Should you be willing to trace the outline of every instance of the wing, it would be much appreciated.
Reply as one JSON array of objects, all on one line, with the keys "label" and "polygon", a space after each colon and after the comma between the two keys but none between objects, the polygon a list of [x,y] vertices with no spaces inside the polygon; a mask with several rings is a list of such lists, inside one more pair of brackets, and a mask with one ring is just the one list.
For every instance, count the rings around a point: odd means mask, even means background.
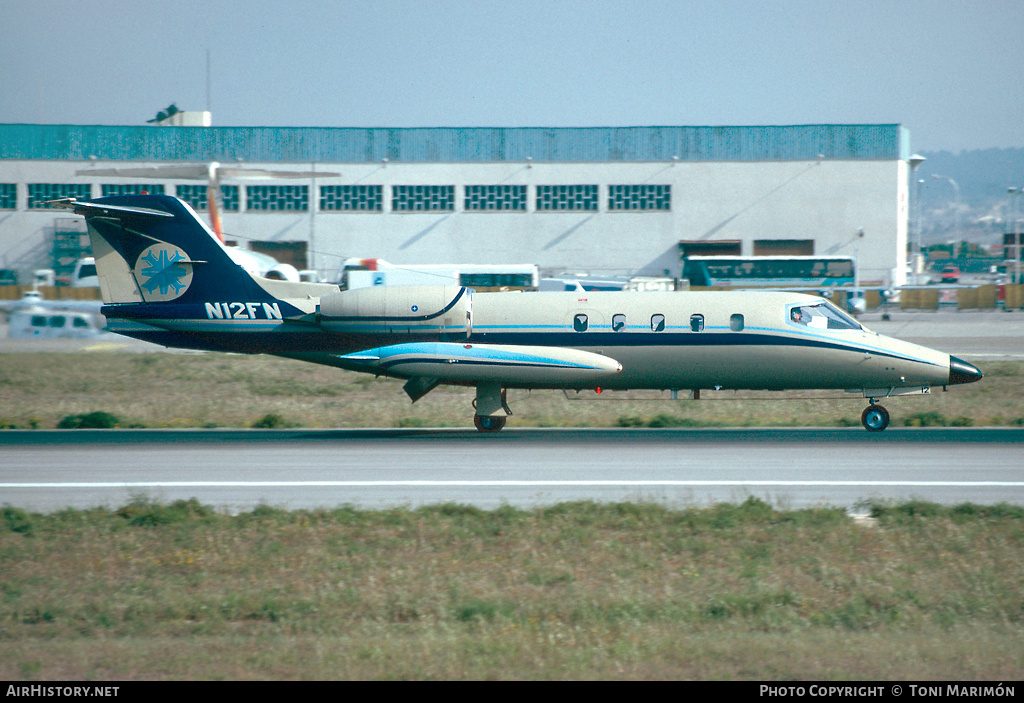
[{"label": "wing", "polygon": [[500,382],[507,385],[573,385],[588,386],[621,372],[622,366],[618,361],[604,355],[568,348],[478,344],[447,342],[425,342],[391,345],[341,356],[338,361],[354,370],[374,372],[407,378],[418,378],[465,382]]}]

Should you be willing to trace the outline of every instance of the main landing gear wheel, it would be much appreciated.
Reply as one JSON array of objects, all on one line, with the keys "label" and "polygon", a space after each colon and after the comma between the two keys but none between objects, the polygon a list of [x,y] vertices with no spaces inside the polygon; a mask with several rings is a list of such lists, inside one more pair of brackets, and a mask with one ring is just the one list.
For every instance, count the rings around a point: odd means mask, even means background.
[{"label": "main landing gear wheel", "polygon": [[485,432],[498,432],[505,426],[506,420],[506,416],[488,416],[474,415],[474,424],[478,431]]},{"label": "main landing gear wheel", "polygon": [[889,413],[883,406],[876,404],[872,404],[863,411],[861,419],[863,425],[868,431],[877,432],[885,430],[888,426],[891,419]]}]

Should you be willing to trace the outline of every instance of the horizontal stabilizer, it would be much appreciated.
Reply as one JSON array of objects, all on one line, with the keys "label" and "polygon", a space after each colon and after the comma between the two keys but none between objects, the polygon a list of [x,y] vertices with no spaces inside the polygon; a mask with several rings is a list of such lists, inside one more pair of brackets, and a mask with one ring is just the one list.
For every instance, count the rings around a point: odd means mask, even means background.
[{"label": "horizontal stabilizer", "polygon": [[509,385],[549,384],[558,387],[584,387],[618,373],[622,367],[615,359],[602,355],[570,348],[494,345],[445,342],[400,344],[368,350],[340,357],[339,361],[349,368],[408,378],[438,379],[442,381],[498,382]]},{"label": "horizontal stabilizer", "polygon": [[148,208],[125,206],[119,206],[96,202],[86,201],[79,201],[75,198],[64,198],[46,202],[52,207],[70,209],[77,214],[91,216],[108,216],[115,219],[128,216],[173,219],[174,215],[168,212]]}]

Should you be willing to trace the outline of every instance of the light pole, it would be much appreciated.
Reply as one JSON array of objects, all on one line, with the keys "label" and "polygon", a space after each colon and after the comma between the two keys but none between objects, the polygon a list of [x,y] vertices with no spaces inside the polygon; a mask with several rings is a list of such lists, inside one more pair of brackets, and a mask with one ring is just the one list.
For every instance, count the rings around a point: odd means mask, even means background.
[{"label": "light pole", "polygon": [[[916,214],[915,232],[916,254],[919,259],[922,254],[920,223],[920,186],[922,182],[916,178],[916,171],[920,164],[924,162],[927,158],[915,153],[908,159],[911,169],[911,178],[916,184],[916,192],[914,196],[914,211]],[[917,273],[916,266],[915,267],[915,273]]]},{"label": "light pole", "polygon": [[1022,188],[1011,187],[1006,190],[1010,196],[1010,221],[1012,237],[1012,247],[1014,262],[1014,276],[1012,282],[1016,284],[1020,282],[1020,271],[1021,255],[1020,236],[1017,225],[1018,221],[1015,204],[1017,195],[1021,194]]},{"label": "light pole", "polygon": [[[932,178],[938,180],[946,180],[952,185],[955,191],[955,206],[956,210],[955,215],[955,232],[956,242],[959,243],[962,239],[960,228],[960,189],[955,180],[950,177],[932,174]],[[955,244],[953,253],[955,256],[956,250],[956,246]]]},{"label": "light pole", "polygon": [[919,255],[919,270],[914,273],[920,274],[924,273],[925,264],[924,262],[925,258],[923,252],[921,214],[921,189],[925,181],[919,178],[916,182],[917,189],[916,214],[917,244]]}]

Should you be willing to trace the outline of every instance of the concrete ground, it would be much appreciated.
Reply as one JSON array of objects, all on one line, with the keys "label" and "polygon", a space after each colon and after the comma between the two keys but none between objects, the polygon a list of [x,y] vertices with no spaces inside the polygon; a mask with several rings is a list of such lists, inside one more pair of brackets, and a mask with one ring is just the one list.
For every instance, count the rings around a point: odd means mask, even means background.
[{"label": "concrete ground", "polygon": [[878,333],[938,349],[963,358],[1012,359],[1024,360],[1024,311],[990,311],[970,310],[906,311],[896,309],[886,312],[870,312],[860,315],[858,319],[867,328]]}]

